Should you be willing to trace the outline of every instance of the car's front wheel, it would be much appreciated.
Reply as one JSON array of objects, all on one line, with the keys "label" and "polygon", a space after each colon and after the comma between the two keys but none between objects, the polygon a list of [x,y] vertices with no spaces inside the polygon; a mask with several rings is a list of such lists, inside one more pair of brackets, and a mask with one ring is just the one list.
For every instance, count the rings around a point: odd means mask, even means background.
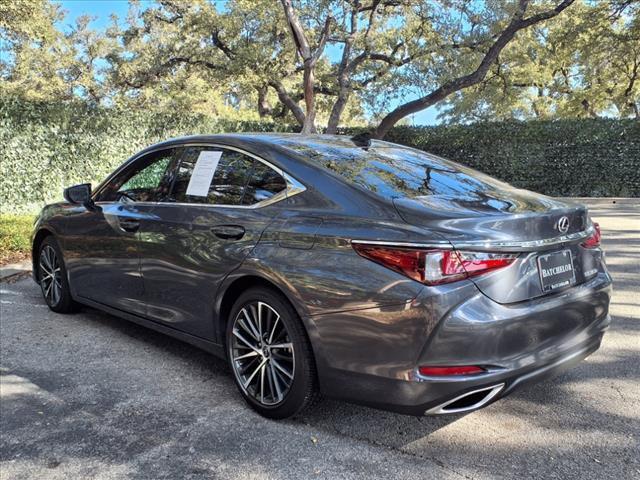
[{"label": "car's front wheel", "polygon": [[38,276],[43,296],[50,309],[58,313],[69,313],[76,310],[77,305],[72,299],[66,273],[66,270],[61,252],[56,240],[53,236],[48,236],[41,244],[39,248],[37,268],[38,268]]},{"label": "car's front wheel", "polygon": [[310,403],[315,395],[316,389],[316,380],[315,364],[310,345],[300,319],[290,304],[277,292],[264,288],[252,288],[241,295],[233,306],[227,325],[227,353],[237,386],[247,403],[261,415],[271,418],[280,419],[294,415]]}]

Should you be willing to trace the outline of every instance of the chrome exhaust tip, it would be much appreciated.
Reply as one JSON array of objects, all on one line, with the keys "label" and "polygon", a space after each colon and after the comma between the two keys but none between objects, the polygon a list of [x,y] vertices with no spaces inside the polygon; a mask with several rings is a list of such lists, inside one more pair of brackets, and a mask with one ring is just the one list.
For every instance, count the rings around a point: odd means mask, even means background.
[{"label": "chrome exhaust tip", "polygon": [[468,392],[443,403],[426,411],[424,415],[434,415],[462,413],[472,411],[480,408],[487,404],[503,390],[505,384],[501,383],[493,386],[486,387]]}]

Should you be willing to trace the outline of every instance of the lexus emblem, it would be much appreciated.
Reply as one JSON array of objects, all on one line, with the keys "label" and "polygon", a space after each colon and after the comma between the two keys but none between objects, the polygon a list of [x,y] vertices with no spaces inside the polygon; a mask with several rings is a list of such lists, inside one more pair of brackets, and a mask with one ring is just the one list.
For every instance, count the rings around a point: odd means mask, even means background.
[{"label": "lexus emblem", "polygon": [[569,230],[570,222],[568,217],[567,216],[563,216],[558,220],[557,227],[560,233],[565,233]]}]

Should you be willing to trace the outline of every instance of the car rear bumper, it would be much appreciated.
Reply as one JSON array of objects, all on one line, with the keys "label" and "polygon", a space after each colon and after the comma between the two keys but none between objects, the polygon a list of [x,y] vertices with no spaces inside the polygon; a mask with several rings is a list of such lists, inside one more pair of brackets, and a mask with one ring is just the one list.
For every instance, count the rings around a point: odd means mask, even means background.
[{"label": "car rear bumper", "polygon": [[[488,375],[482,379],[482,383],[473,388],[462,391],[452,398],[444,401],[436,400],[427,405],[420,407],[413,413],[419,415],[421,411],[428,415],[461,413],[475,410],[490,404],[494,401],[507,395],[527,384],[543,380],[556,375],[576,365],[597,350],[600,346],[603,333],[583,345],[578,346],[566,352],[558,358],[544,365],[536,364],[530,367],[515,371],[502,372],[492,377]],[[468,392],[475,392],[476,397],[472,397]]]},{"label": "car rear bumper", "polygon": [[[414,303],[411,309],[385,315],[384,327],[395,326],[398,330],[397,339],[406,343],[400,346],[386,342],[386,347],[373,345],[375,335],[365,335],[365,325],[360,323],[356,338],[351,338],[349,344],[352,349],[363,348],[366,353],[348,358],[352,361],[346,364],[342,358],[321,358],[320,387],[328,396],[397,412],[415,415],[453,413],[477,409],[505,396],[521,386],[553,375],[576,364],[598,349],[610,321],[608,310],[612,282],[606,271],[581,286],[547,297],[511,305],[499,305],[480,293],[471,296],[447,312],[437,324],[420,332],[412,322],[416,310],[427,316],[432,313],[431,303],[423,299]],[[419,365],[439,366],[474,365],[485,367],[487,372],[476,375],[440,377],[424,377],[418,374]],[[379,329],[380,320],[373,311],[373,329]],[[355,344],[359,339],[369,344],[369,348]],[[472,392],[474,397],[459,398]],[[418,349],[416,342],[422,342]]]},{"label": "car rear bumper", "polygon": [[[535,364],[519,370],[497,372],[463,379],[410,381],[386,379],[343,371],[336,374],[334,380],[342,387],[327,393],[332,397],[372,407],[415,416],[460,413],[479,409],[511,393],[524,385],[551,377],[576,365],[600,348],[603,332],[586,343],[573,348],[554,360],[544,364]],[[486,394],[461,409],[457,400],[465,400],[465,395],[470,394],[484,389]],[[495,395],[490,398],[486,398],[495,387],[499,387]]]}]

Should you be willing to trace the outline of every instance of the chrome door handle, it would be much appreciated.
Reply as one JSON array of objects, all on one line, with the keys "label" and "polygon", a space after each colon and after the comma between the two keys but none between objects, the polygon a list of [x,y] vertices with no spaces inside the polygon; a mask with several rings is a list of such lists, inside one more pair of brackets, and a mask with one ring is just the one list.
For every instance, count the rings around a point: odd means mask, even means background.
[{"label": "chrome door handle", "polygon": [[127,217],[118,217],[118,221],[121,228],[125,231],[133,233],[137,231],[140,225],[139,220]]},{"label": "chrome door handle", "polygon": [[220,225],[211,228],[212,233],[219,238],[224,239],[233,240],[237,240],[241,239],[245,235],[245,231],[244,227],[236,225]]}]

